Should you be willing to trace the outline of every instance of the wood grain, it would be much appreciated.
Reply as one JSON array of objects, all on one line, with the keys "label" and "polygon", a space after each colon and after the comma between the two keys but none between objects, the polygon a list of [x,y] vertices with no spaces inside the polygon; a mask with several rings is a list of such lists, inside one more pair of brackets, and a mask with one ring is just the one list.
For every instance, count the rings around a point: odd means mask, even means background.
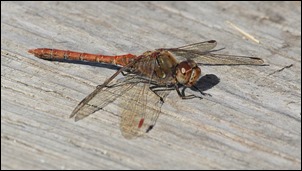
[{"label": "wood grain", "polygon": [[[301,2],[296,2],[1,2],[1,169],[301,169]],[[162,108],[162,112],[154,129],[143,137],[132,140],[123,139],[119,129],[119,104],[114,103],[77,123],[67,117],[77,104],[81,100],[116,71],[116,67],[100,64],[81,65],[72,63],[63,63],[46,61],[36,58],[27,52],[28,49],[43,47],[112,55],[123,54],[140,54],[145,51],[165,47],[178,47],[183,45],[213,39],[218,41],[217,49],[226,48],[218,53],[259,56],[270,66],[202,66],[203,77],[199,80],[199,87],[212,95],[203,99],[181,100],[175,91],[171,92]],[[187,88],[185,93],[198,93]]]}]

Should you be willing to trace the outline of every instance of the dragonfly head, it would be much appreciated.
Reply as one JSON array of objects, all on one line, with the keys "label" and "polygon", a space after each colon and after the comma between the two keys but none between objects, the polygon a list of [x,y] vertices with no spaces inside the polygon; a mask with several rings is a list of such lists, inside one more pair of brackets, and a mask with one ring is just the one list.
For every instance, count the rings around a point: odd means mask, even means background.
[{"label": "dragonfly head", "polygon": [[176,70],[176,80],[181,84],[185,85],[186,87],[190,87],[194,85],[197,81],[199,78],[201,74],[201,70],[200,69],[197,65],[193,60],[185,60],[187,61],[183,61],[177,65]]}]

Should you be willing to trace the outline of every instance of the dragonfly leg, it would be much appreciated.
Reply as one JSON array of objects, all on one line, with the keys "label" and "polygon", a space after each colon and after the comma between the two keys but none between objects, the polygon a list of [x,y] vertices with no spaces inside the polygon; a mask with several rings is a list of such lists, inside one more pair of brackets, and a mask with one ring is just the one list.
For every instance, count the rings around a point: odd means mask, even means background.
[{"label": "dragonfly leg", "polygon": [[173,88],[166,87],[155,85],[154,86],[150,86],[149,89],[155,94],[159,97],[161,102],[164,103],[164,98],[166,97],[163,97],[159,94],[162,94],[157,92],[163,91],[167,91],[175,89]]},{"label": "dragonfly leg", "polygon": [[212,97],[212,95],[208,93],[204,93],[204,92],[194,85],[192,86],[199,91],[203,96],[208,96]]},{"label": "dragonfly leg", "polygon": [[[179,96],[183,99],[189,99],[196,98],[203,99],[203,97],[191,94],[192,95],[185,95],[184,90],[184,88],[182,92],[180,92],[178,85],[175,85],[175,88]],[[195,88],[204,96],[207,96],[205,95],[211,96],[210,94],[202,92],[202,91],[197,88],[198,87],[192,86]]]},{"label": "dragonfly leg", "polygon": [[157,86],[150,86],[149,89],[155,94],[159,97],[161,102],[164,103],[163,97],[162,97],[156,92],[159,91],[155,89],[159,87]]},{"label": "dragonfly leg", "polygon": [[130,74],[129,72],[125,71],[121,71],[121,74],[124,76],[126,76]]}]

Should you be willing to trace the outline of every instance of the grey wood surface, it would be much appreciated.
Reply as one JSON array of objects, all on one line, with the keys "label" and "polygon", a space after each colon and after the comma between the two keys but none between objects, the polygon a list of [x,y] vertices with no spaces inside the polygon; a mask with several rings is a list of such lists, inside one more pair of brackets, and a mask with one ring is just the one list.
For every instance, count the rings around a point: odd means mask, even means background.
[{"label": "grey wood surface", "polygon": [[[1,169],[301,169],[301,2],[1,2]],[[126,140],[121,134],[119,128],[119,106],[115,103],[78,122],[74,122],[69,116],[74,107],[99,84],[111,76],[117,69],[103,65],[85,65],[45,61],[28,54],[27,50],[33,48],[46,47],[112,55],[128,53],[140,54],[145,51],[163,47],[174,47],[212,39],[219,41],[217,49],[226,47],[220,53],[262,57],[269,66],[201,66],[203,74],[200,87],[213,96],[202,99],[181,100],[175,91],[171,92],[162,108],[162,112],[154,129],[144,136],[133,140]],[[199,93],[186,88],[187,93]]]}]

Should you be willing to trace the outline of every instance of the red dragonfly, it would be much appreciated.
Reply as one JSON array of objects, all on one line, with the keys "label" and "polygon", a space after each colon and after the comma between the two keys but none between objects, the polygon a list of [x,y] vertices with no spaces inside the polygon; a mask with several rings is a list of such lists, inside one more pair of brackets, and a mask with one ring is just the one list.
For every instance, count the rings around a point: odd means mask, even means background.
[{"label": "red dragonfly", "polygon": [[[80,102],[69,117],[75,117],[75,121],[82,119],[95,112],[103,108],[110,103],[116,100],[120,103],[122,107],[120,127],[122,134],[125,138],[131,138],[140,136],[149,131],[153,128],[160,113],[165,99],[171,89],[175,89],[180,97],[184,99],[198,97],[200,96],[192,95],[186,96],[180,92],[179,85],[183,85],[187,87],[193,87],[198,89],[195,85],[201,74],[201,70],[195,61],[205,64],[220,65],[263,65],[263,60],[259,58],[242,56],[217,54],[213,54],[211,51],[218,43],[214,40],[201,42],[176,48],[163,48],[152,51],[147,51],[141,55],[137,56],[132,54],[113,56],[75,52],[74,51],[45,48],[32,49],[27,52],[34,54],[36,57],[48,60],[76,60],[94,62],[100,62],[122,66],[119,70],[102,84],[97,86],[95,90]],[[115,80],[113,79],[121,72],[125,77]],[[181,62],[177,62],[176,57],[181,57],[186,59]],[[202,95],[206,94],[199,90]]]}]

